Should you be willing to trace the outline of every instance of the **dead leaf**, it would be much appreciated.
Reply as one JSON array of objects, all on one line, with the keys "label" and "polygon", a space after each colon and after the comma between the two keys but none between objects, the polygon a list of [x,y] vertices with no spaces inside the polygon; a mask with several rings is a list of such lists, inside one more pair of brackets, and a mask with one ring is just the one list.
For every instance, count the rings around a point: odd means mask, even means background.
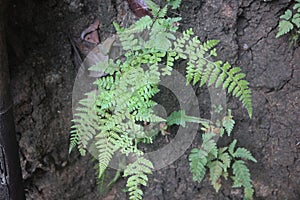
[{"label": "dead leaf", "polygon": [[130,8],[138,18],[140,18],[144,16],[148,15],[152,17],[152,14],[150,10],[144,0],[127,0]]},{"label": "dead leaf", "polygon": [[100,42],[98,32],[97,30],[99,29],[100,21],[98,18],[97,20],[81,33],[81,39],[82,39],[91,43],[95,44],[99,44]]}]

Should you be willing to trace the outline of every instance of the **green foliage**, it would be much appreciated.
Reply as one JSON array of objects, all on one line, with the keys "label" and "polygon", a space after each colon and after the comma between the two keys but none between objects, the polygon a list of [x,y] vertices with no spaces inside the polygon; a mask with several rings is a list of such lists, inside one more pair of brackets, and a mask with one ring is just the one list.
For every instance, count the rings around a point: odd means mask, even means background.
[{"label": "green foliage", "polygon": [[279,29],[277,35],[276,33],[276,38],[277,38],[290,32],[293,30],[295,31],[295,35],[294,40],[297,40],[299,36],[300,32],[300,0],[296,0],[295,3],[294,7],[293,5],[293,10],[287,9],[284,14],[280,16]]},{"label": "green foliage", "polygon": [[172,9],[176,9],[180,7],[181,1],[182,0],[167,0],[168,4],[172,6]]},{"label": "green foliage", "polygon": [[70,128],[72,128],[70,142],[69,152],[71,152],[73,148],[77,145],[80,153],[82,154],[80,155],[85,155],[89,139],[90,140],[95,136],[98,128],[97,123],[97,119],[98,119],[97,115],[95,111],[95,106],[96,94],[93,92],[91,92],[86,94],[87,98],[82,100],[79,102],[81,106],[76,109],[75,118],[71,121],[75,124]]},{"label": "green foliage", "polygon": [[182,37],[178,38],[174,45],[173,51],[177,53],[177,58],[187,59],[189,60],[187,68],[187,72],[186,77],[188,82],[192,82],[193,84],[200,83],[200,87],[206,84],[210,86],[214,83],[216,88],[221,86],[234,96],[240,99],[242,103],[247,110],[250,117],[252,116],[252,111],[251,92],[249,88],[249,83],[243,79],[246,75],[240,72],[242,70],[237,67],[233,67],[227,62],[218,61],[214,62],[208,58],[217,56],[215,47],[219,42],[216,40],[210,40],[204,43],[199,40],[197,36],[193,36],[194,34],[191,29],[184,32]]},{"label": "green foliage", "polygon": [[146,186],[147,184],[148,178],[146,174],[152,174],[153,165],[150,161],[142,157],[138,157],[136,161],[131,164],[130,163],[124,171],[124,177],[129,177],[126,185],[128,189],[129,195],[129,199],[135,200],[139,200],[142,199],[143,193],[143,192],[140,188],[140,186]]},{"label": "green foliage", "polygon": [[184,127],[186,126],[186,122],[198,123],[206,125],[207,124],[212,123],[209,120],[203,119],[196,117],[186,115],[184,110],[179,110],[181,111],[176,111],[172,112],[170,116],[168,117],[166,121],[168,126],[175,125],[180,125]]},{"label": "green foliage", "polygon": [[227,147],[218,148],[216,142],[213,138],[217,135],[213,132],[207,132],[202,135],[202,144],[200,148],[196,148],[192,149],[189,157],[190,165],[190,169],[193,176],[193,180],[196,181],[201,182],[203,179],[208,168],[209,171],[209,179],[214,189],[218,192],[221,186],[221,180],[222,176],[226,181],[229,175],[228,172],[229,167],[233,169],[233,173],[231,177],[233,181],[233,187],[244,187],[244,191],[245,199],[252,199],[254,191],[251,181],[250,177],[250,173],[248,168],[244,160],[250,160],[254,162],[258,162],[256,160],[247,149],[238,147],[235,151],[235,146],[238,141],[235,140]]},{"label": "green foliage", "polygon": [[233,129],[235,122],[233,119],[233,116],[231,114],[231,110],[229,110],[227,116],[224,117],[222,121],[222,122],[223,129],[224,127],[227,133],[229,137]]},{"label": "green foliage", "polygon": [[[80,101],[80,105],[76,110],[71,132],[70,151],[77,145],[82,155],[85,155],[87,149],[93,148],[98,158],[98,176],[101,177],[108,166],[112,158],[117,152],[137,159],[132,163],[126,164],[123,177],[128,177],[127,184],[127,190],[131,199],[142,200],[143,193],[140,186],[146,186],[153,164],[148,160],[142,157],[144,152],[139,149],[139,142],[152,143],[154,134],[150,131],[148,126],[153,127],[159,123],[166,122],[168,126],[176,124],[184,127],[188,123],[198,123],[202,125],[205,132],[202,136],[202,147],[193,149],[189,158],[193,180],[200,181],[204,178],[207,168],[210,174],[210,180],[217,192],[221,186],[221,177],[228,178],[228,168],[233,167],[232,162],[236,163],[233,178],[241,186],[245,187],[245,196],[251,194],[250,180],[242,162],[237,162],[240,158],[255,161],[249,152],[241,147],[235,151],[234,143],[227,148],[218,148],[214,139],[217,133],[222,136],[225,131],[230,135],[235,123],[230,113],[218,124],[205,119],[186,115],[184,110],[172,113],[166,120],[156,115],[153,108],[157,104],[152,99],[159,91],[158,87],[162,76],[171,75],[174,64],[179,59],[187,61],[186,76],[188,83],[211,86],[220,87],[239,99],[247,110],[250,118],[252,114],[251,95],[248,82],[244,79],[246,75],[242,73],[240,68],[231,66],[228,62],[218,61],[212,61],[217,55],[216,50],[217,40],[210,40],[202,43],[191,29],[183,32],[181,36],[176,37],[178,28],[177,23],[181,18],[168,18],[166,15],[169,7],[178,8],[181,0],[168,0],[166,6],[161,8],[150,0],[144,0],[152,11],[153,17],[147,16],[143,17],[127,28],[114,24],[123,49],[125,53],[114,60],[103,61],[91,67],[90,70],[105,74],[94,82],[97,87],[97,91],[88,93],[86,98]],[[167,126],[160,129],[163,135],[166,131]],[[246,178],[245,182],[240,183],[241,178]],[[109,48],[106,47],[105,52],[109,53]],[[111,40],[107,46],[111,47]]]}]

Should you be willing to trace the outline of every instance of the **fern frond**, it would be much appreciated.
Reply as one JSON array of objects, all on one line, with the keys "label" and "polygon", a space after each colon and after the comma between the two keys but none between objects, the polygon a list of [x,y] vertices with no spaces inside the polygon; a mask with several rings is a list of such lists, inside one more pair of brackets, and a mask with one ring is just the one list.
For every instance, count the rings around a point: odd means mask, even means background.
[{"label": "fern frond", "polygon": [[96,139],[95,145],[97,149],[98,153],[98,178],[100,178],[106,169],[109,164],[110,161],[116,149],[115,141],[114,143],[112,138],[111,138],[109,133],[103,134],[105,133],[101,133],[97,135],[95,139]]},{"label": "fern frond", "polygon": [[219,42],[219,40],[209,40],[205,42],[204,42],[202,46],[202,47],[205,52],[207,52],[213,49],[214,47],[215,49],[215,47]]},{"label": "fern frond", "polygon": [[171,75],[171,73],[173,69],[172,67],[174,66],[175,56],[176,58],[176,52],[168,51],[167,54],[167,59],[166,66],[160,70],[162,70],[162,75],[165,76],[167,75]]},{"label": "fern frond", "polygon": [[157,17],[160,18],[164,18],[166,16],[168,9],[168,5],[167,5],[163,7],[159,12]]},{"label": "fern frond", "polygon": [[216,191],[217,192],[218,192],[221,186],[221,179],[220,179],[223,173],[223,163],[218,160],[217,160],[210,162],[208,165],[210,172],[210,179],[211,183]]},{"label": "fern frond", "polygon": [[276,38],[277,38],[285,34],[286,34],[291,31],[294,27],[294,25],[289,21],[283,20],[279,22],[279,30],[277,34],[276,33]]},{"label": "fern frond", "polygon": [[71,137],[71,141],[69,151],[70,153],[77,144],[79,150],[82,155],[86,155],[85,154],[88,143],[96,134],[96,130],[98,117],[96,113],[94,107],[95,109],[96,94],[95,92],[91,92],[86,94],[87,98],[80,100],[79,104],[82,105],[76,109],[74,116],[75,116],[73,120],[71,121],[75,124],[72,126]]},{"label": "fern frond", "polygon": [[293,14],[291,10],[286,10],[284,14],[280,16],[280,19],[288,20],[287,21],[291,19]]},{"label": "fern frond", "polygon": [[[227,152],[224,151],[228,149],[226,148],[219,148],[218,154],[218,158],[221,162],[222,160],[223,166],[223,171],[226,172],[228,171],[226,170],[230,167],[232,158],[230,156]],[[226,176],[225,178],[227,178]]]},{"label": "fern frond", "polygon": [[203,179],[205,175],[206,171],[207,157],[208,153],[200,149],[196,148],[193,148],[189,156],[190,166],[190,170],[193,176],[193,181],[196,181],[201,182]]},{"label": "fern frond", "polygon": [[253,198],[254,193],[254,189],[251,187],[247,187],[245,188],[244,189],[244,196],[245,200],[252,200]]},{"label": "fern frond", "polygon": [[234,156],[234,152],[237,141],[235,138],[233,141],[229,146],[228,151],[233,158]]},{"label": "fern frond", "polygon": [[217,87],[222,86],[224,90],[227,89],[228,93],[230,93],[241,101],[243,105],[247,110],[250,117],[252,116],[252,110],[251,91],[249,87],[249,83],[245,80],[244,81],[245,74],[240,72],[242,70],[237,67],[233,67],[227,62],[223,63],[222,61],[211,62],[205,55],[206,54],[216,56],[215,46],[219,42],[216,40],[212,40],[208,41],[201,45],[201,41],[196,37],[192,37],[194,31],[188,30],[183,33],[183,36],[174,43],[174,47],[173,51],[176,52],[178,57],[189,60],[186,72],[186,77],[188,83],[192,81],[195,85],[199,80],[200,84],[200,87],[207,83],[209,86],[213,84]]},{"label": "fern frond", "polygon": [[257,161],[247,149],[243,148],[239,148],[241,147],[237,148],[233,155],[236,158],[241,158],[253,161],[253,162],[257,162]]},{"label": "fern frond", "polygon": [[[297,28],[300,28],[300,12],[296,14],[295,14],[292,19],[292,23],[295,24]],[[300,7],[299,8],[300,10]]]},{"label": "fern frond", "polygon": [[141,18],[132,25],[121,34],[127,33],[125,34],[140,33],[151,27],[153,23],[153,21],[150,16],[147,15]]},{"label": "fern frond", "polygon": [[148,7],[150,9],[153,16],[157,16],[160,10],[160,8],[157,4],[150,0],[144,0]]},{"label": "fern frond", "polygon": [[180,7],[181,3],[182,0],[167,0],[168,5],[172,6],[172,9],[176,9]]},{"label": "fern frond", "polygon": [[225,129],[228,135],[229,137],[231,133],[235,124],[235,120],[234,122],[233,118],[231,114],[231,112],[229,109],[227,116],[225,116],[222,120],[222,125]]},{"label": "fern frond", "polygon": [[225,74],[227,76],[224,83],[223,84],[223,89],[227,89],[228,93],[232,93],[233,96],[237,97],[241,101],[243,105],[247,110],[250,117],[252,117],[252,108],[251,91],[249,88],[248,84],[250,83],[245,80],[241,80],[239,79],[245,75],[243,73],[239,73],[240,69],[241,68],[234,67],[236,68],[229,68],[228,70],[229,63],[225,63],[225,64],[221,66],[221,71],[222,69],[223,73],[221,76]]},{"label": "fern frond", "polygon": [[71,153],[74,148],[78,145],[80,140],[80,136],[77,130],[76,131],[76,126],[72,126],[71,129],[72,129],[70,133],[71,133],[70,139],[69,150],[69,154]]},{"label": "fern frond", "polygon": [[299,14],[300,12],[300,0],[296,0],[297,3],[293,6],[293,8],[295,11],[296,9]]},{"label": "fern frond", "polygon": [[213,133],[206,133],[202,135],[202,139],[203,141],[201,147],[201,148],[209,154],[213,156],[213,158],[217,158],[218,152],[217,144],[216,143],[214,139],[213,139],[216,135]]},{"label": "fern frond", "polygon": [[142,157],[139,157],[134,163],[127,165],[126,170],[125,168],[123,177],[129,177],[126,185],[128,189],[129,195],[129,199],[136,200],[141,200],[143,195],[143,191],[140,188],[141,185],[146,186],[148,181],[147,173],[148,174],[152,174],[153,164],[148,160]]},{"label": "fern frond", "polygon": [[242,186],[247,187],[251,187],[250,173],[249,170],[245,164],[245,162],[241,160],[238,160],[234,162],[232,167],[234,176],[233,181],[234,179],[234,186],[232,187],[238,186],[238,187]]},{"label": "fern frond", "polygon": [[233,188],[234,187],[239,187],[243,186],[245,188],[244,193],[245,191],[245,198],[250,200],[251,198],[252,200],[253,191],[253,187],[251,183],[250,174],[249,170],[245,164],[245,162],[241,160],[238,160],[234,162],[232,167],[234,176],[233,175],[232,179],[234,182]]}]

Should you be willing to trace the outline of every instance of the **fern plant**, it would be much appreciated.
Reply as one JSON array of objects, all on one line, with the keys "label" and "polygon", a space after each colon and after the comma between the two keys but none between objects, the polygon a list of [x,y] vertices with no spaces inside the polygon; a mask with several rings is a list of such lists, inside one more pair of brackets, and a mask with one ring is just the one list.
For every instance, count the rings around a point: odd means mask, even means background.
[{"label": "fern plant", "polygon": [[[114,24],[124,52],[120,57],[100,62],[89,69],[106,75],[97,79],[94,83],[98,87],[98,92],[88,92],[85,99],[81,100],[74,116],[70,142],[70,153],[76,145],[81,154],[85,155],[87,149],[92,148],[96,151],[98,161],[98,177],[101,177],[115,154],[120,153],[131,158],[129,163],[125,164],[123,176],[127,178],[127,189],[130,199],[141,200],[143,195],[142,186],[147,186],[148,176],[153,168],[151,161],[144,157],[144,152],[139,149],[139,143],[145,142],[152,143],[154,138],[143,124],[161,123],[170,126],[175,124],[184,126],[188,123],[199,123],[203,125],[203,143],[201,148],[193,149],[190,156],[191,170],[195,181],[201,181],[205,173],[204,167],[210,169],[211,181],[217,192],[220,186],[220,176],[227,177],[227,170],[232,166],[234,186],[244,186],[247,199],[253,192],[248,169],[241,157],[255,161],[248,151],[238,149],[234,151],[234,146],[226,148],[217,148],[216,143],[213,139],[213,133],[217,131],[219,135],[223,135],[226,131],[229,135],[235,125],[230,113],[225,118],[218,122],[213,122],[186,115],[184,111],[173,112],[166,120],[156,115],[153,108],[157,104],[152,99],[159,91],[158,87],[162,76],[171,75],[174,64],[178,59],[187,60],[186,75],[187,83],[212,86],[221,87],[229,93],[238,98],[247,110],[250,117],[252,116],[251,93],[248,82],[244,79],[246,75],[237,67],[232,67],[228,62],[218,61],[213,61],[217,56],[216,50],[217,40],[210,40],[202,43],[191,29],[184,31],[180,37],[176,36],[178,29],[177,23],[181,18],[169,18],[165,16],[169,8],[176,9],[180,6],[180,0],[168,0],[165,6],[161,8],[151,0],[145,0],[154,17],[144,16],[127,28]],[[162,133],[167,129],[163,125]]]},{"label": "fern plant", "polygon": [[[231,178],[234,182],[232,187],[244,187],[244,191],[245,199],[251,199],[254,192],[250,177],[250,172],[246,165],[245,161],[240,159],[250,160],[256,162],[255,158],[251,154],[247,149],[238,147],[235,151],[235,147],[237,140],[235,140],[227,147],[223,147],[221,148],[217,147],[216,141],[214,139],[217,133],[213,131],[214,129],[210,128],[206,128],[206,133],[202,135],[202,143],[201,147],[192,149],[191,153],[189,157],[190,165],[190,169],[192,173],[194,181],[202,182],[207,170],[209,170],[209,179],[212,185],[218,193],[221,186],[221,178],[228,179],[229,174],[228,170],[232,168],[233,174]],[[226,130],[230,129],[231,125]]]},{"label": "fern plant", "polygon": [[297,41],[300,33],[300,0],[295,0],[295,5],[294,5],[292,10],[290,9],[286,10],[284,14],[280,16],[279,29],[277,35],[276,33],[276,38],[277,38],[290,32],[292,31],[296,32],[294,34],[293,40],[294,42]]}]

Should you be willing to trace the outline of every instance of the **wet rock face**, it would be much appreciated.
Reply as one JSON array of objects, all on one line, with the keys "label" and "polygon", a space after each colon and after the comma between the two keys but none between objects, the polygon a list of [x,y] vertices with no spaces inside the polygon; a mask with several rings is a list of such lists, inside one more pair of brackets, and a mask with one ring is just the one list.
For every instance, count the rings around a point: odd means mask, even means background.
[{"label": "wet rock face", "polygon": [[[16,127],[19,141],[22,167],[27,199],[37,200],[62,199],[100,199],[96,184],[94,167],[95,163],[88,157],[81,157],[75,152],[68,156],[68,141],[72,115],[71,108],[72,88],[77,71],[73,64],[71,46],[68,39],[68,33],[80,37],[80,33],[96,19],[101,19],[100,38],[106,38],[113,33],[112,20],[122,22],[123,18],[132,19],[132,15],[125,15],[129,8],[123,1],[89,0],[42,1],[28,0],[25,5],[18,1],[10,2],[11,18],[9,22],[13,36],[9,36],[9,54],[12,82],[12,90],[14,98]],[[237,122],[233,136],[239,139],[241,145],[252,151],[259,163],[249,163],[256,194],[255,199],[300,199],[299,186],[300,182],[299,135],[300,127],[299,123],[300,47],[289,47],[288,36],[275,39],[279,17],[290,4],[290,0],[277,1],[249,0],[238,1],[222,0],[209,0],[205,1],[193,0],[184,0],[182,6],[177,12],[182,16],[181,29],[186,29],[192,27],[201,40],[212,39],[219,39],[218,51],[219,57],[241,67],[245,73],[253,91],[253,118],[249,119],[246,112],[235,98],[228,97],[228,107],[232,108],[234,117]],[[192,183],[187,156],[189,151],[174,163],[150,176],[149,186],[144,188],[146,200],[163,199],[241,199],[242,191],[238,189],[231,189],[228,182],[223,182],[224,186],[218,194],[209,185],[208,176],[203,183]],[[110,195],[117,199],[125,199],[126,194],[122,192],[125,182],[121,180],[114,186],[116,190]],[[208,96],[200,91],[199,100],[202,110],[208,112],[203,102],[209,101]],[[195,141],[194,146],[199,145],[199,140]],[[220,145],[225,144],[226,140],[220,141]],[[129,21],[123,21],[125,25]]]}]

